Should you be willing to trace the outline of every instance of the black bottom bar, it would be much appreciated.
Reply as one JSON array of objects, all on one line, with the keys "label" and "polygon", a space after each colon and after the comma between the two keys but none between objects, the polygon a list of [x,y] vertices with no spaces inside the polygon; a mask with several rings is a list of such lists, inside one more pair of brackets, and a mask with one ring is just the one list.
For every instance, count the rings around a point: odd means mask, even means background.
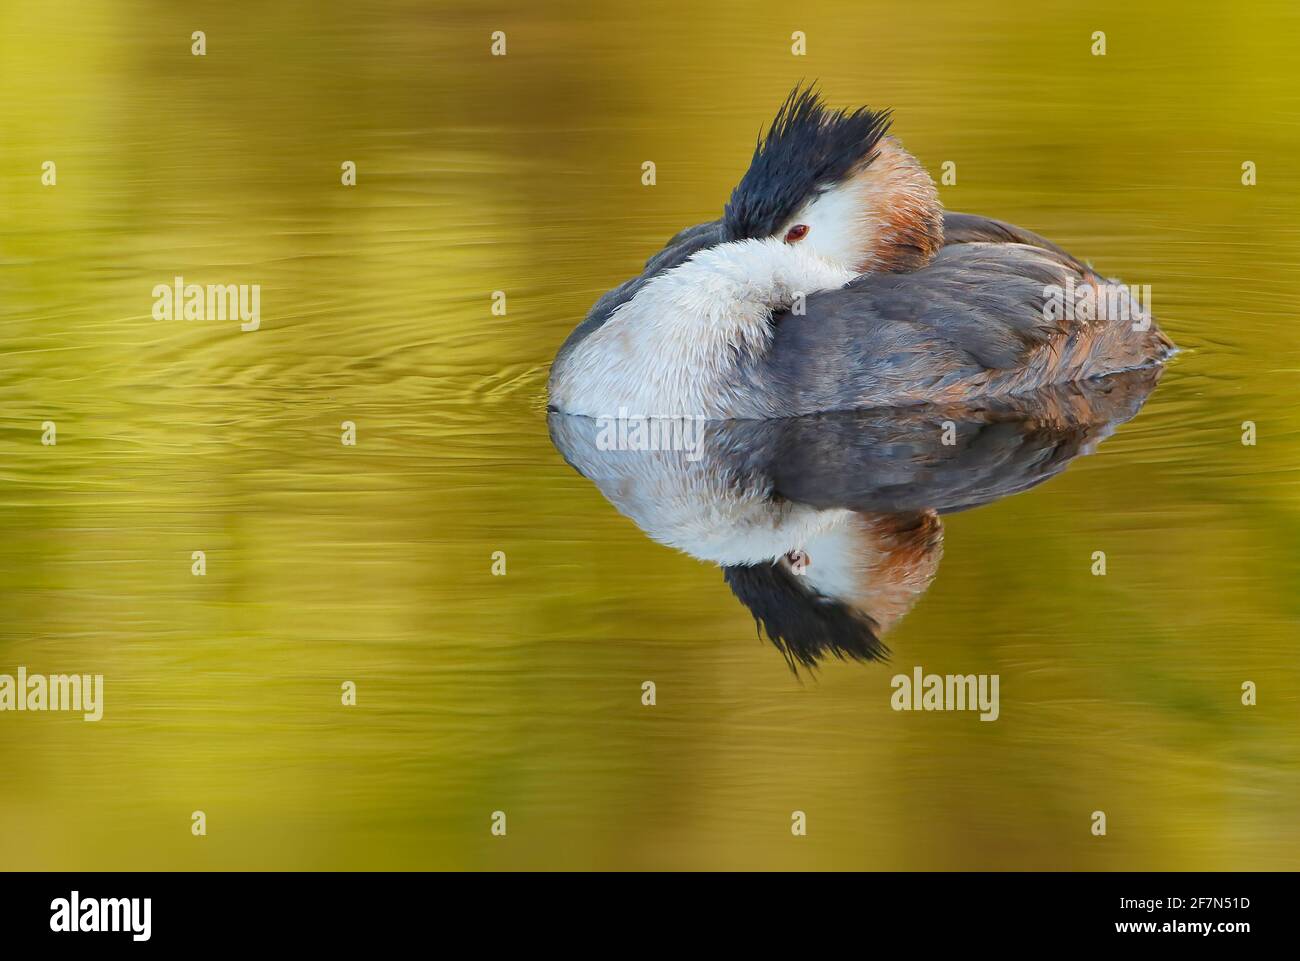
[{"label": "black bottom bar", "polygon": [[853,938],[901,934],[928,948],[949,943],[983,951],[992,946],[1125,942],[1182,949],[1195,942],[1229,950],[1258,935],[1278,939],[1288,932],[1292,874],[937,874],[701,875],[355,874],[73,874],[4,874],[0,919],[3,943],[79,950],[172,948],[287,944],[297,948],[398,945],[416,938],[477,931],[490,943],[516,930],[537,944],[594,942],[609,930],[652,943],[677,931],[726,932],[731,940],[788,936],[818,938],[816,927],[850,925]]}]

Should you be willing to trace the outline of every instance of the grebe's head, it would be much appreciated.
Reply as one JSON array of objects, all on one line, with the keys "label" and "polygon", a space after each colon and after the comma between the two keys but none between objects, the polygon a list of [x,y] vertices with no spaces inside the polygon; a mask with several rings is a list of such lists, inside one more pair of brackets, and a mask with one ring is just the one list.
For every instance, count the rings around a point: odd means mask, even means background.
[{"label": "grebe's head", "polygon": [[829,110],[814,89],[796,88],[785,101],[765,136],[759,140],[750,166],[726,205],[723,221],[728,239],[771,238],[802,246],[834,264],[858,272],[908,272],[927,263],[942,245],[942,211],[932,179],[920,164],[887,134],[891,119],[889,112],[861,108],[851,112]]}]

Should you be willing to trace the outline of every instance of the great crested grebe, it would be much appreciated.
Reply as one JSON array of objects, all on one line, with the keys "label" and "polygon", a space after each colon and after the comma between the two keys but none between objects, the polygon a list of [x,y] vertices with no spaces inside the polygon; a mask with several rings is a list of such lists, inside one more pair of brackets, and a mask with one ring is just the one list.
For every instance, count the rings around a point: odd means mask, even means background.
[{"label": "great crested grebe", "polygon": [[1137,298],[1052,243],[1028,231],[989,218],[943,212],[933,181],[919,162],[888,134],[889,112],[830,110],[813,89],[796,88],[782,106],[719,220],[684,229],[647,263],[644,273],[604,295],[561,347],[549,376],[549,406],[561,412],[606,417],[625,411],[648,417],[769,418],[869,407],[958,402],[1020,393],[1050,384],[1090,379],[1162,361],[1174,348]]}]

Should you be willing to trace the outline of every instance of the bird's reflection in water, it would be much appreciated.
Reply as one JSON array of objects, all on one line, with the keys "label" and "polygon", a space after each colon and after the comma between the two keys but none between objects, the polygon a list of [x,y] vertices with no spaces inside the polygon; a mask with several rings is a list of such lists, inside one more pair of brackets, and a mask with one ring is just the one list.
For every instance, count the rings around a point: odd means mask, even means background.
[{"label": "bird's reflection in water", "polygon": [[942,514],[979,506],[1028,489],[1056,475],[1137,413],[1158,379],[1160,368],[1150,368],[961,408],[920,407],[849,412],[779,420],[706,422],[687,450],[606,449],[619,434],[607,420],[550,413],[550,437],[565,459],[652,539],[722,567],[726,582],[794,669],[813,666],[829,656],[875,661],[888,653],[881,639],[913,606],[936,576],[943,547]]}]

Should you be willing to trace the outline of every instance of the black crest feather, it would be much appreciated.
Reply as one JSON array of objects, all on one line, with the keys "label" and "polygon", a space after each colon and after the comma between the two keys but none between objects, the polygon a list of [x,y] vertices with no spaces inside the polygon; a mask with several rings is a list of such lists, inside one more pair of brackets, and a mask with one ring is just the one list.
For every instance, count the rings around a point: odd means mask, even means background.
[{"label": "black crest feather", "polygon": [[814,87],[797,87],[790,93],[764,137],[759,138],[750,166],[725,207],[724,222],[729,240],[772,236],[810,198],[838,182],[874,159],[877,145],[891,124],[890,112],[862,108],[852,111],[837,111],[827,108]]},{"label": "black crest feather", "polygon": [[878,636],[878,627],[872,619],[840,601],[820,594],[801,585],[796,576],[777,562],[724,567],[724,578],[734,594],[751,612],[760,628],[784,656],[791,669],[797,672],[798,667],[813,668],[821,661],[830,657],[863,661],[885,660],[889,652]]}]

